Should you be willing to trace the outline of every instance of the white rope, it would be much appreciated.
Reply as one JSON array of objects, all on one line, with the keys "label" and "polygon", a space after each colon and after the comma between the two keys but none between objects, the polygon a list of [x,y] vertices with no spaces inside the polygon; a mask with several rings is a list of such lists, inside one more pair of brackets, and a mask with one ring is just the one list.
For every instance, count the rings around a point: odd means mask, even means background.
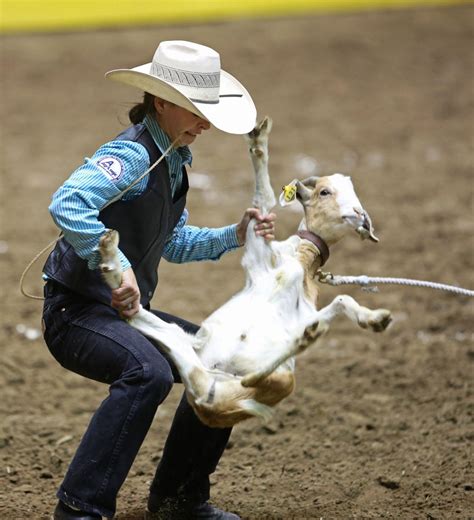
[{"label": "white rope", "polygon": [[347,276],[333,275],[330,273],[319,272],[319,282],[326,283],[335,286],[350,284],[360,285],[366,288],[379,284],[393,284],[428,288],[446,291],[454,293],[474,297],[474,291],[460,287],[444,284],[426,281],[402,278],[384,277],[371,277],[363,275],[359,276]]},{"label": "white rope", "polygon": [[110,205],[123,197],[123,195],[139,182],[146,176],[165,158],[168,153],[174,146],[181,137],[182,135],[181,133],[169,146],[157,160],[140,176],[134,181],[126,188],[115,197],[111,199],[108,203],[104,205],[101,211]]},{"label": "white rope", "polygon": [[21,275],[20,279],[19,284],[20,291],[22,295],[28,298],[36,300],[44,300],[44,296],[39,296],[28,293],[24,288],[24,281],[28,273],[32,266],[36,263],[39,258],[49,250],[54,247],[57,241],[61,238],[62,234],[60,236],[52,241],[46,246],[38,253],[34,257],[28,264]]},{"label": "white rope", "polygon": [[[24,289],[24,281],[29,271],[42,255],[55,246],[56,243],[63,235],[62,231],[60,235],[46,246],[38,253],[34,257],[28,264],[21,275],[19,283],[19,288],[22,295],[28,298],[38,300],[44,300],[44,297],[31,294]],[[104,205],[101,211],[113,203],[122,198],[125,193],[127,192],[147,175],[165,158],[168,153],[174,146],[181,137],[182,132],[170,145],[156,161],[140,176],[132,183],[115,197],[111,199],[108,203]]]}]

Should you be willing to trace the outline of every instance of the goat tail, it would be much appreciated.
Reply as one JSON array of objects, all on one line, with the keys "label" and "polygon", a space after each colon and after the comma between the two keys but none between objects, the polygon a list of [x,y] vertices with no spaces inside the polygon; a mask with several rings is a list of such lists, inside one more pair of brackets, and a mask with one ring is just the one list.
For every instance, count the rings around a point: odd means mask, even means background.
[{"label": "goat tail", "polygon": [[246,411],[250,415],[261,418],[264,422],[268,422],[273,416],[274,411],[271,407],[261,403],[253,399],[243,399],[238,402],[241,409]]}]

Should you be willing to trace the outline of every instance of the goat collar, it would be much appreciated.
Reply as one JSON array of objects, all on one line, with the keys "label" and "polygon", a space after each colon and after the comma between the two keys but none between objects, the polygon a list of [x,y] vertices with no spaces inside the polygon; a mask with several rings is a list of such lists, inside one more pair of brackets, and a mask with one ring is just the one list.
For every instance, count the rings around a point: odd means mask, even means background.
[{"label": "goat collar", "polygon": [[313,243],[319,251],[321,259],[321,263],[320,267],[324,266],[328,259],[330,254],[328,246],[324,240],[319,236],[312,232],[307,230],[301,230],[296,233],[301,238],[307,240]]}]

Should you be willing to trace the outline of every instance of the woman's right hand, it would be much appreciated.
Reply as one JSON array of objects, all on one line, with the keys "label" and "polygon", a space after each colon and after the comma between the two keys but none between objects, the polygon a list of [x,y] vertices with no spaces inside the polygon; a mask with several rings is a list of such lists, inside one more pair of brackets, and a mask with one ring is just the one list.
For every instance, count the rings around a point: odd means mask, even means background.
[{"label": "woman's right hand", "polygon": [[112,295],[111,306],[119,311],[122,317],[128,319],[134,316],[138,312],[140,305],[140,291],[132,268],[129,268],[122,273],[122,282],[119,288],[112,290]]}]

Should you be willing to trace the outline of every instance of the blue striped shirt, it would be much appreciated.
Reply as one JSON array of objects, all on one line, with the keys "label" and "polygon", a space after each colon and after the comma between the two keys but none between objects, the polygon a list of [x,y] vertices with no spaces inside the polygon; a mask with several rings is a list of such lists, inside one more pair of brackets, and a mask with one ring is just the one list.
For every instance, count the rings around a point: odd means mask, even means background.
[{"label": "blue striped shirt", "polygon": [[[149,155],[145,147],[136,142],[121,140],[113,140],[101,146],[91,158],[86,158],[84,164],[78,167],[53,196],[49,209],[55,223],[63,232],[65,238],[73,247],[78,256],[86,260],[90,269],[96,269],[100,261],[100,256],[97,249],[100,238],[105,230],[105,226],[98,218],[99,212],[150,167]],[[187,225],[188,211],[185,209],[177,225],[168,238],[162,256],[170,262],[177,263],[206,260],[216,260],[226,252],[239,246],[236,231],[236,224],[220,228],[201,228]],[[192,163],[192,154],[187,146],[174,149],[166,157],[173,194],[181,186],[183,165]],[[162,154],[169,147],[170,141],[154,119],[147,116],[144,123]],[[123,200],[130,200],[139,196],[145,191],[148,181],[147,175],[122,196]],[[122,270],[129,268],[131,264],[120,249],[119,254]]]}]

